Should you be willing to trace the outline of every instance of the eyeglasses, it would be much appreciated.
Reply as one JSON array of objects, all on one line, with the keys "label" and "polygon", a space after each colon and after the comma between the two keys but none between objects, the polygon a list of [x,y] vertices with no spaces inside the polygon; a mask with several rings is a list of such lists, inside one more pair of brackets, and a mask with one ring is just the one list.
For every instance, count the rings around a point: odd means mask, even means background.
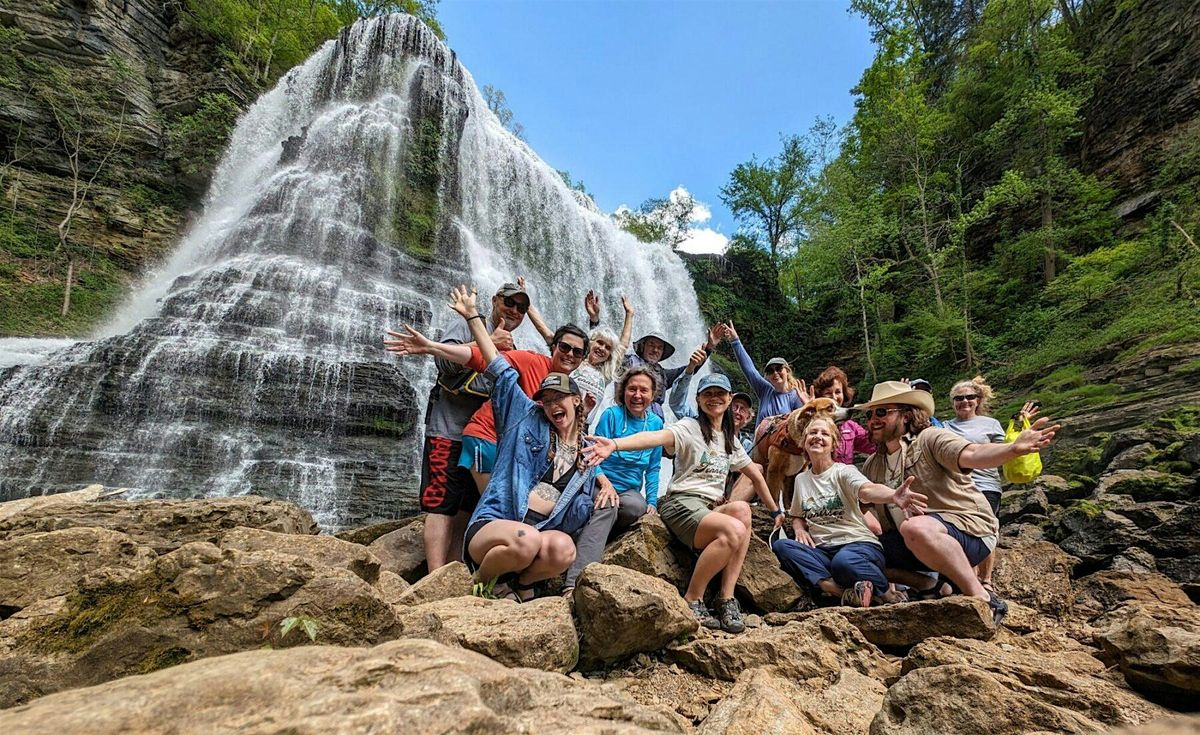
[{"label": "eyeglasses", "polygon": [[522,314],[526,314],[530,306],[529,302],[518,300],[511,296],[503,296],[503,303],[506,307],[515,309]]},{"label": "eyeglasses", "polygon": [[556,348],[565,355],[570,354],[578,358],[583,358],[587,352],[581,347],[574,347],[560,341],[561,342],[556,343]]},{"label": "eyeglasses", "polygon": [[783,372],[786,368],[786,366],[777,364],[766,368],[766,374],[770,375]]},{"label": "eyeglasses", "polygon": [[967,395],[953,396],[952,399],[953,402],[960,402],[973,401],[978,400],[979,396],[976,394],[969,394]]},{"label": "eyeglasses", "polygon": [[899,412],[903,409],[895,408],[885,408],[879,407],[867,411],[868,416],[879,418],[884,418],[889,414],[895,412]]}]

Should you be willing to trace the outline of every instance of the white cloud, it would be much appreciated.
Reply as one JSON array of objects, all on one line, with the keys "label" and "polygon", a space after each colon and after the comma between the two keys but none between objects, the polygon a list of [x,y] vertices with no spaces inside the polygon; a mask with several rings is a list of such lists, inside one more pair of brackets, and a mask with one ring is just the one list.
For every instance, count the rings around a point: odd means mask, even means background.
[{"label": "white cloud", "polygon": [[721,233],[709,228],[691,228],[688,232],[690,236],[678,246],[678,250],[694,254],[707,253],[724,253],[730,239]]},{"label": "white cloud", "polygon": [[672,190],[668,197],[669,201],[675,204],[691,201],[692,209],[689,219],[690,222],[698,223],[703,223],[709,221],[712,216],[711,209],[706,205],[696,200],[685,187],[681,185]]}]

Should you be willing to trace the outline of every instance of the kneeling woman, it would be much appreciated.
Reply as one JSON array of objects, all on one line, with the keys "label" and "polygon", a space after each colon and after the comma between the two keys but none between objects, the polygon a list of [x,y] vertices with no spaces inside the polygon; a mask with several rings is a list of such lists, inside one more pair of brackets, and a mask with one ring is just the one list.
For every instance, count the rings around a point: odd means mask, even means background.
[{"label": "kneeling woman", "polygon": [[840,596],[843,604],[868,608],[876,591],[883,603],[903,600],[901,593],[891,592],[884,572],[885,558],[881,544],[869,528],[861,510],[860,503],[892,503],[911,515],[923,513],[927,497],[910,490],[914,477],[908,477],[898,489],[871,482],[853,465],[834,462],[833,453],[841,438],[841,431],[832,419],[821,416],[812,419],[804,430],[802,446],[810,466],[796,478],[791,509],[796,540],[780,539],[771,546],[784,568],[801,586],[805,583],[834,596]]},{"label": "kneeling woman", "polygon": [[[739,471],[750,478],[759,497],[775,519],[777,526],[782,524],[783,516],[771,496],[761,472],[750,460],[735,435],[731,410],[732,394],[728,377],[713,373],[702,379],[698,388],[697,399],[701,414],[700,419],[686,418],[662,430],[640,432],[615,438],[587,437],[596,443],[583,451],[592,463],[602,461],[617,451],[628,452],[659,447],[675,454],[674,473],[669,489],[658,505],[659,514],[674,535],[700,553],[684,597],[697,619],[706,627],[737,633],[745,628],[734,591],[749,546],[751,534],[751,510],[745,501],[727,502],[724,493],[728,472]],[[716,616],[706,607],[703,598],[708,584],[719,572],[721,576],[718,596],[714,601]]]},{"label": "kneeling woman", "polygon": [[[577,553],[571,536],[586,524],[592,512],[596,469],[587,466],[580,451],[584,415],[580,390],[565,373],[550,373],[530,400],[519,387],[517,371],[499,355],[475,307],[475,291],[460,286],[452,291],[450,307],[464,318],[495,382],[491,396],[498,438],[497,455],[492,475],[469,523],[463,544],[481,587],[493,586],[498,578],[508,580],[518,599],[530,599],[535,582],[560,575],[571,566]],[[436,354],[463,365],[471,358],[469,346],[449,345],[433,342],[406,326],[409,336],[401,340],[409,354]]]}]

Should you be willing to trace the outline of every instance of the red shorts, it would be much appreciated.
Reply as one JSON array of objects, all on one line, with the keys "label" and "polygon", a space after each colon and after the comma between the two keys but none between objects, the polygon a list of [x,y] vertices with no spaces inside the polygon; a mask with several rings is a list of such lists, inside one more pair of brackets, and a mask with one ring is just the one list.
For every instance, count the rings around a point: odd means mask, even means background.
[{"label": "red shorts", "polygon": [[447,515],[454,515],[462,510],[473,510],[479,496],[473,478],[468,470],[458,465],[463,443],[442,437],[425,437],[421,482],[420,507],[423,512]]}]

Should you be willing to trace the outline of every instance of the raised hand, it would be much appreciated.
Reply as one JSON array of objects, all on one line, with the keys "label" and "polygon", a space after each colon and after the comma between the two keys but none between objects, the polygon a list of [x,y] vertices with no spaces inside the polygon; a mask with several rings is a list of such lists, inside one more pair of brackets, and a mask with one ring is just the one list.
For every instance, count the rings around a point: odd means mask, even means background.
[{"label": "raised hand", "polygon": [[596,323],[600,321],[600,304],[598,295],[593,290],[589,289],[584,300],[585,309],[591,322]]},{"label": "raised hand", "polygon": [[588,466],[596,466],[609,457],[615,450],[615,441],[610,438],[601,436],[589,435],[584,437],[592,444],[583,447],[582,452]]},{"label": "raised hand", "polygon": [[497,327],[491,334],[492,340],[497,350],[502,352],[514,349],[515,345],[511,332],[503,327]]},{"label": "raised hand", "polygon": [[809,393],[806,382],[802,379],[798,379],[796,391],[802,403],[807,403],[813,400],[813,395]]},{"label": "raised hand", "polygon": [[703,348],[701,347],[692,352],[690,356],[689,361],[686,367],[686,372],[689,374],[694,374],[704,363],[707,358],[707,354]]},{"label": "raised hand", "polygon": [[1030,428],[1023,431],[1011,444],[1018,455],[1026,455],[1048,447],[1054,438],[1061,425],[1048,426],[1050,422],[1050,418],[1044,417],[1036,420]]},{"label": "raised hand", "polygon": [[406,330],[407,334],[388,330],[387,335],[392,338],[384,340],[385,350],[401,356],[407,356],[427,354],[431,354],[431,348],[435,343],[416,330],[410,325],[405,324],[403,328]]},{"label": "raised hand", "polygon": [[1018,415],[1018,419],[1031,419],[1040,412],[1040,403],[1033,401],[1027,401],[1023,406]]},{"label": "raised hand", "polygon": [[470,318],[478,314],[476,305],[477,289],[473,287],[468,287],[464,285],[460,285],[453,288],[450,295],[449,307],[465,319]]},{"label": "raised hand", "polygon": [[725,329],[724,325],[719,322],[717,322],[710,327],[708,331],[706,347],[710,350],[715,348],[720,342]]},{"label": "raised hand", "polygon": [[903,510],[908,517],[924,514],[927,504],[927,497],[910,489],[915,480],[915,476],[908,476],[894,494],[892,503]]},{"label": "raised hand", "polygon": [[635,312],[631,302],[627,296],[623,294],[621,297],[622,306],[626,315],[630,316],[634,315]]},{"label": "raised hand", "polygon": [[731,319],[725,323],[724,335],[726,339],[731,341],[739,339],[733,320]]}]

